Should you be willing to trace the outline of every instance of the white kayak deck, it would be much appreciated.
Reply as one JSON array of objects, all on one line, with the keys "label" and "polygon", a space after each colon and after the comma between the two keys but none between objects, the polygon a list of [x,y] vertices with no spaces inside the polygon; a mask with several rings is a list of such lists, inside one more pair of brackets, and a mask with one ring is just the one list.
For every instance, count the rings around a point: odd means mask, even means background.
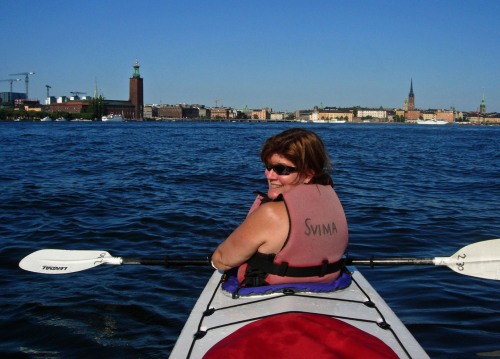
[{"label": "white kayak deck", "polygon": [[[173,359],[184,358],[201,358],[214,344],[241,327],[259,318],[279,313],[298,312],[325,314],[348,323],[379,338],[393,349],[400,358],[430,358],[425,351],[386,303],[355,267],[349,267],[354,281],[348,288],[330,293],[297,293],[292,295],[278,294],[248,297],[242,297],[235,299],[218,288],[221,277],[220,273],[215,271],[194,307],[169,357]],[[194,339],[197,332],[205,334],[202,338]],[[205,315],[206,309],[215,309],[211,315]],[[383,329],[381,323],[389,323],[390,329]],[[369,306],[363,304],[370,301],[376,305]]]}]

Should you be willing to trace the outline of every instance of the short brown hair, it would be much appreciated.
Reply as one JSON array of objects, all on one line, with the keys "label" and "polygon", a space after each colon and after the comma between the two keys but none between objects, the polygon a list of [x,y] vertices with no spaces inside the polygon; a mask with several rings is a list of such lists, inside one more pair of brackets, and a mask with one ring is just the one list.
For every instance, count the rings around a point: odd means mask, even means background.
[{"label": "short brown hair", "polygon": [[329,158],[327,154],[322,140],[316,133],[302,128],[293,128],[284,131],[267,139],[262,148],[260,156],[263,163],[269,166],[269,161],[273,154],[278,154],[286,158],[295,165],[299,174],[309,175],[313,173],[313,178],[310,183],[313,183],[333,186],[333,181],[328,173],[332,168]]}]

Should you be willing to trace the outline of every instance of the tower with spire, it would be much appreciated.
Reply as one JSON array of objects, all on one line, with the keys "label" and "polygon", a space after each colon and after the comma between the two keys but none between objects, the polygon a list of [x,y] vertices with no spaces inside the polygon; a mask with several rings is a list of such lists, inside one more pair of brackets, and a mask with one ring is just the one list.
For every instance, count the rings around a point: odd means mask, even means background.
[{"label": "tower with spire", "polygon": [[143,98],[143,79],[140,77],[139,68],[140,67],[138,61],[136,60],[133,67],[134,69],[133,75],[130,79],[130,91],[129,102],[133,104],[135,108],[134,111],[134,119],[139,120],[143,120],[143,105],[144,107]]},{"label": "tower with spire", "polygon": [[415,101],[413,89],[412,78],[411,80],[410,91],[408,97],[407,106],[407,110],[410,111],[414,110],[415,108]]},{"label": "tower with spire", "polygon": [[482,100],[480,106],[479,113],[484,115],[485,113],[486,115],[486,105],[484,95],[484,91],[483,89],[483,93]]}]

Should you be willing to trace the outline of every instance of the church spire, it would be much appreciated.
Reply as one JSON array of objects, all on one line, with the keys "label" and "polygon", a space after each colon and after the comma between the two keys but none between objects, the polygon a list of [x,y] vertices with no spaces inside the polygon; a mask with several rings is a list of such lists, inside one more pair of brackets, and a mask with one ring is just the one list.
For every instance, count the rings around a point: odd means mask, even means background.
[{"label": "church spire", "polygon": [[483,88],[483,93],[482,100],[480,106],[480,111],[478,111],[482,114],[485,114],[486,112],[486,106],[484,94],[484,90]]},{"label": "church spire", "polygon": [[415,110],[415,100],[414,96],[412,78],[411,80],[410,91],[408,97],[408,101],[406,107],[407,111],[411,111]]},{"label": "church spire", "polygon": [[97,81],[95,77],[95,83],[93,96],[95,100],[98,96],[97,85]]}]

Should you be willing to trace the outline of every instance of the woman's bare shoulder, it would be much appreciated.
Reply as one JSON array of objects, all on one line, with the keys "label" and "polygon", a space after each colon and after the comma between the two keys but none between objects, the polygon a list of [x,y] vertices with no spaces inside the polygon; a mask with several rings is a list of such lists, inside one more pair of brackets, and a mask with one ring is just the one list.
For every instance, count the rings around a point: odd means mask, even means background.
[{"label": "woman's bare shoulder", "polygon": [[261,205],[254,211],[252,213],[258,218],[263,217],[269,220],[278,220],[283,218],[287,218],[287,213],[285,204],[281,201],[277,202],[268,202]]}]

